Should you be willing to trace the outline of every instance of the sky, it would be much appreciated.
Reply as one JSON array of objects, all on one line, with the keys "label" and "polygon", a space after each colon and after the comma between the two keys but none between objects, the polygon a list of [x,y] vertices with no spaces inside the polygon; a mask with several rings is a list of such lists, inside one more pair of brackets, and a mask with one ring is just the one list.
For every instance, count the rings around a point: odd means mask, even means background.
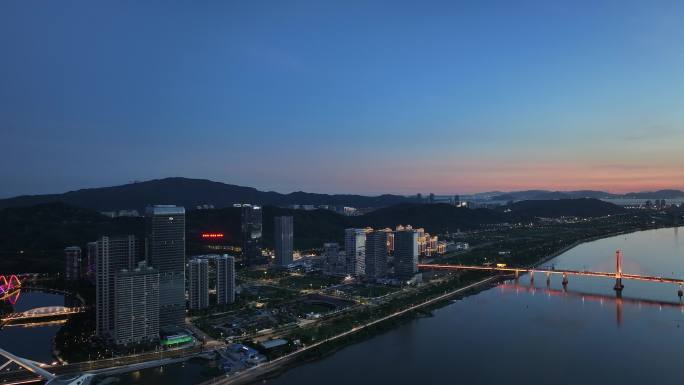
[{"label": "sky", "polygon": [[678,1],[369,1],[57,1],[7,0],[0,2],[0,197],[59,192],[174,176],[201,178],[283,192],[302,191],[332,193],[464,194],[481,191],[541,188],[557,190],[596,189],[618,192],[684,187],[684,2]]}]

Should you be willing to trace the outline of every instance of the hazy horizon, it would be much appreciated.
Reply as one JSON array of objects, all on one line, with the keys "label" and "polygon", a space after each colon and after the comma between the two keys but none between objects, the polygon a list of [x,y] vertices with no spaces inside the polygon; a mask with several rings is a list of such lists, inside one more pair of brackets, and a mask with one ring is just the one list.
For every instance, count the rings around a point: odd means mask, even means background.
[{"label": "hazy horizon", "polygon": [[[4,199],[28,195],[60,194],[83,189],[88,189],[112,187],[155,180],[173,178],[201,179],[244,187],[253,187],[260,191],[272,191],[283,194],[287,194],[300,191],[308,193],[333,194],[347,194],[367,196],[376,196],[385,194],[411,196],[420,193],[426,198],[429,193],[433,193],[438,196],[465,195],[470,195],[492,193],[509,193],[533,190],[540,190],[552,192],[568,192],[588,190],[599,191],[619,195],[629,193],[652,192],[660,190],[666,190],[669,188],[663,189],[637,190],[633,191],[618,192],[607,190],[583,189],[585,188],[574,189],[558,190],[547,188],[539,188],[510,190],[498,189],[468,192],[460,191],[450,192],[428,191],[418,191],[406,193],[400,192],[360,192],[338,191],[321,191],[293,190],[278,190],[267,187],[260,187],[256,186],[242,185],[228,181],[182,176],[184,177],[167,177],[155,178],[147,180],[133,180],[121,183],[73,188],[62,191],[56,191],[40,193],[29,193],[4,196],[0,194],[0,199]],[[683,189],[673,188],[671,189],[684,191]]]}]

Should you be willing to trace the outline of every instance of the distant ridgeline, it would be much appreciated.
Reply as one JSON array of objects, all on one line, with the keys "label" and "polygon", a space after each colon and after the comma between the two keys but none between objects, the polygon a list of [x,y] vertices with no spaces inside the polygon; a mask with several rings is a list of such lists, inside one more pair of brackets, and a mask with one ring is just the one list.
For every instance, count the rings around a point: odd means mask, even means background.
[{"label": "distant ridgeline", "polygon": [[[231,207],[235,203],[247,203],[284,207],[295,205],[302,205],[367,208],[381,208],[406,203],[422,203],[421,198],[414,196],[389,195],[369,196],[346,194],[322,194],[299,192],[284,194],[271,191],[260,191],[254,188],[228,184],[201,179],[174,177],[127,184],[118,186],[84,189],[57,194],[21,196],[0,200],[0,208],[23,206],[31,206],[43,203],[60,202],[79,207],[100,211],[136,210],[140,213],[148,204],[170,204],[179,205],[190,209],[198,206],[207,205],[217,208]],[[601,191],[588,190],[566,191],[528,190],[505,193],[495,192],[470,195],[464,200],[474,200],[485,203],[490,202],[505,203],[510,201],[576,199],[584,198],[603,199],[623,198],[628,199],[684,199],[684,192],[677,190],[662,190],[651,192],[638,192],[619,195]]]},{"label": "distant ridgeline", "polygon": [[201,179],[193,179],[176,177],[140,182],[117,186],[85,189],[59,194],[21,196],[7,199],[0,199],[0,208],[35,205],[43,203],[58,202],[99,211],[136,210],[140,212],[149,204],[174,204],[190,209],[207,203],[217,208],[229,207],[236,203],[250,203],[262,205],[285,206],[299,204],[365,207],[381,207],[404,203],[416,203],[416,198],[394,195],[369,196],[340,194],[334,195],[297,192],[287,194],[260,191],[254,188],[227,184]]},{"label": "distant ridgeline", "polygon": [[[295,248],[302,249],[321,247],[324,242],[342,242],[345,228],[356,227],[392,228],[400,224],[410,224],[435,234],[451,231],[472,229],[481,225],[507,222],[512,223],[540,217],[575,216],[602,216],[626,212],[622,207],[594,199],[575,199],[573,200],[533,201],[520,202],[494,209],[466,209],[447,204],[424,204],[406,203],[382,208],[360,216],[344,216],[329,210],[294,210],[265,205],[263,215],[263,245],[269,249],[273,244],[273,217],[281,215],[293,215]],[[81,208],[58,202],[0,209],[0,271],[17,272],[51,272],[64,271],[64,248],[73,245],[83,246],[103,235],[144,234],[144,219],[140,217],[122,217],[110,218],[90,209]],[[240,212],[238,208],[227,207],[210,210],[189,210],[188,215],[188,253],[206,252],[200,240],[202,233],[219,233],[223,244],[240,245]]]},{"label": "distant ridgeline", "polygon": [[614,194],[603,191],[588,190],[566,191],[530,190],[503,193],[491,194],[487,196],[487,200],[492,201],[501,202],[531,200],[549,200],[590,198],[597,199],[684,199],[684,191],[668,189],[670,190],[661,190],[649,192],[635,192],[623,194]]}]

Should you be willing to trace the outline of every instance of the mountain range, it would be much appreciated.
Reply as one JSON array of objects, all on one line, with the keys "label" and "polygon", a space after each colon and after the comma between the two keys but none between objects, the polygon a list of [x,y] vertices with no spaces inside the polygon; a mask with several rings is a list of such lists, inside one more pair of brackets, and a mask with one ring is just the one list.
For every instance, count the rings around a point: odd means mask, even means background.
[{"label": "mountain range", "polygon": [[61,194],[27,195],[0,200],[0,208],[23,206],[29,206],[46,203],[59,202],[79,207],[102,211],[132,209],[141,210],[152,204],[173,204],[190,208],[205,204],[210,204],[217,208],[229,207],[237,203],[248,203],[264,205],[285,206],[297,204],[365,207],[383,207],[403,203],[415,202],[415,198],[396,195],[367,196],[347,194],[337,194],[333,195],[301,192],[301,191],[286,194],[270,191],[266,192],[252,188],[199,179],[173,177],[109,187],[82,189]]},{"label": "mountain range", "polygon": [[684,191],[672,189],[642,192],[634,192],[623,194],[615,194],[603,191],[589,190],[566,191],[532,190],[519,191],[497,194],[490,194],[486,200],[493,201],[506,201],[541,200],[574,199],[586,198],[599,199],[671,199],[684,198]]},{"label": "mountain range", "polygon": [[[538,217],[579,216],[597,217],[627,212],[625,208],[606,202],[593,199],[574,199],[572,200],[526,201],[491,209],[470,209],[442,203],[432,204],[405,203],[381,208],[359,216],[345,216],[329,210],[297,210],[265,205],[263,212],[263,242],[265,247],[272,248],[274,243],[273,230],[275,216],[292,216],[294,225],[294,246],[298,249],[320,248],[324,242],[344,243],[344,229],[353,227],[393,228],[400,224],[423,228],[430,233],[440,233],[474,229],[481,225],[526,222]],[[145,227],[143,217],[126,217],[110,218],[90,209],[77,207],[60,202],[54,202],[28,206],[11,207],[0,210],[0,271],[58,272],[64,267],[64,247],[75,245],[81,247],[103,235],[113,236],[131,234],[143,237]],[[240,208],[226,207],[213,210],[191,210],[186,214],[188,256],[211,252],[200,238],[203,232],[218,232],[224,234],[222,243],[237,245],[241,243]]]},{"label": "mountain range", "polygon": [[[406,203],[419,203],[416,197],[388,194],[376,196],[369,196],[349,194],[328,194],[308,193],[299,191],[286,194],[207,180],[178,177],[173,177],[108,187],[82,189],[59,194],[27,195],[4,199],[0,199],[0,209],[10,207],[30,206],[44,203],[59,202],[79,207],[102,211],[133,209],[140,210],[151,204],[171,204],[180,205],[190,208],[205,204],[210,204],[217,208],[229,207],[236,203],[250,203],[263,205],[286,206],[297,204],[316,205],[347,206],[362,208],[381,208]],[[684,198],[684,191],[676,190],[662,190],[651,192],[637,192],[625,194],[613,194],[603,191],[585,190],[571,191],[525,190],[526,191],[502,192],[497,191],[463,196],[463,198],[488,202],[497,202],[591,198],[596,199],[616,198],[637,199],[665,199]]]}]

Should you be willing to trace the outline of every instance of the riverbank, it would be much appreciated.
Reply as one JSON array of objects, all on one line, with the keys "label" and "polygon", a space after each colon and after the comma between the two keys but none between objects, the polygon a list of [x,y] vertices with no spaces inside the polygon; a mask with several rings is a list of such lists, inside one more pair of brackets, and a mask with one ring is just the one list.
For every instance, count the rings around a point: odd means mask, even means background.
[{"label": "riverbank", "polygon": [[665,226],[657,228],[649,228],[645,229],[641,228],[629,230],[623,230],[603,235],[595,236],[587,238],[588,239],[579,240],[555,252],[548,255],[537,262],[527,267],[538,267],[552,260],[560,255],[565,253],[576,247],[586,243],[617,236],[630,234],[643,231],[655,230],[665,228],[671,228],[680,226],[678,225],[673,225],[671,226]]},{"label": "riverbank", "polygon": [[[398,320],[416,310],[424,308],[434,308],[439,307],[440,303],[457,295],[472,289],[472,295],[487,289],[484,284],[491,283],[500,277],[494,276],[451,291],[443,295],[438,296],[392,315],[375,320],[363,326],[354,328],[300,350],[232,376],[213,379],[203,383],[204,385],[213,384],[240,385],[275,377],[296,366],[325,357],[346,346],[358,342],[347,337],[394,318]],[[598,240],[638,232],[658,229],[651,227],[646,228],[640,227],[623,230],[615,231],[582,239],[546,255],[529,267],[537,267],[582,244]],[[321,352],[314,356],[306,354],[320,347],[324,344],[330,344],[337,343],[338,345]],[[659,228],[668,228],[673,226],[664,226]],[[379,333],[375,329],[374,334]],[[359,338],[369,337],[367,335]]]},{"label": "riverbank", "polygon": [[[672,355],[684,342],[684,328],[681,313],[682,306],[676,299],[676,287],[668,284],[627,282],[623,298],[616,297],[611,280],[591,277],[573,279],[566,290],[557,278],[548,285],[541,278],[531,283],[528,274],[516,283],[512,280],[498,287],[442,304],[430,316],[398,325],[390,321],[390,330],[349,346],[324,359],[298,366],[260,383],[267,385],[317,385],[324,381],[328,385],[379,383],[410,385],[423,382],[445,384],[460,382],[471,385],[489,385],[501,381],[501,373],[506,373],[507,383],[522,385],[530,382],[528,366],[519,364],[522,356],[526,362],[547,362],[550,353],[548,342],[553,340],[562,349],[552,349],[555,364],[540,367],[535,378],[554,378],[559,385],[583,384],[600,385],[615,379],[626,385],[638,385],[647,383],[676,384],[680,377],[677,371],[677,355]],[[610,266],[615,248],[624,250],[631,269],[645,269],[655,275],[680,277],[684,269],[684,231],[661,229],[603,239],[582,245],[551,261],[560,269],[597,271]],[[661,301],[676,304],[672,306],[660,306]]]},{"label": "riverbank", "polygon": [[492,276],[434,298],[370,322],[352,329],[303,348],[297,351],[260,365],[248,369],[233,376],[218,379],[214,379],[201,383],[201,385],[220,384],[225,385],[229,384],[238,385],[247,384],[258,380],[269,373],[278,370],[312,350],[316,349],[326,344],[342,339],[346,337],[377,325],[391,319],[400,317],[415,310],[432,305],[450,298],[458,294],[496,280],[498,276]]}]

